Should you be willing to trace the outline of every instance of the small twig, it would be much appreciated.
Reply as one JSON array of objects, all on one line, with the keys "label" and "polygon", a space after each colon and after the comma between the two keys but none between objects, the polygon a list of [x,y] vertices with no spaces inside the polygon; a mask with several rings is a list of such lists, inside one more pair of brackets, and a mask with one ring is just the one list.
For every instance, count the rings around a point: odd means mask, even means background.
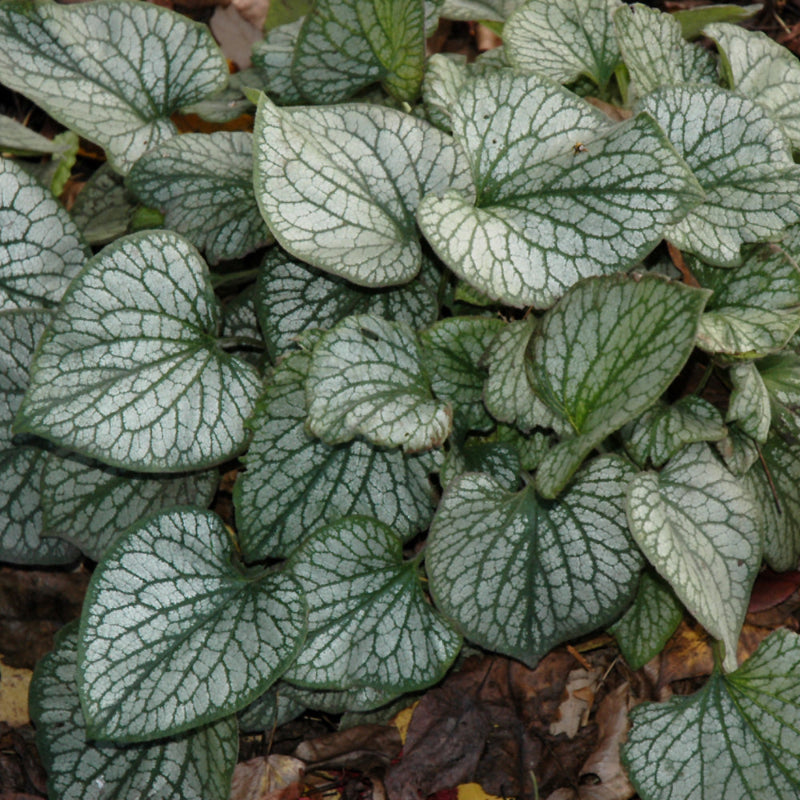
[{"label": "small twig", "polygon": [[672,261],[675,266],[681,273],[685,284],[699,289],[701,285],[693,275],[686,265],[682,252],[674,245],[668,241],[666,243]]}]

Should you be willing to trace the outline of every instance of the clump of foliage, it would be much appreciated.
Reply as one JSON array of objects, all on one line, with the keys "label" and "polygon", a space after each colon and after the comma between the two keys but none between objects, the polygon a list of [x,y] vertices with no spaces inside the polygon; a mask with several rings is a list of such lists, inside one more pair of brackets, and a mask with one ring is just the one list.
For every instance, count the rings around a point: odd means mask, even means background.
[{"label": "clump of foliage", "polygon": [[[687,612],[717,640],[717,669],[698,694],[636,707],[622,758],[642,799],[796,797],[800,788],[800,639],[779,630],[740,666],[736,646],[754,580],[763,562],[780,571],[800,561],[800,180],[800,64],[778,44],[731,23],[739,9],[718,6],[673,16],[612,0],[540,0],[480,3],[480,12],[502,33],[504,47],[472,62],[424,52],[439,15],[475,17],[477,4],[412,0],[319,0],[305,17],[275,26],[254,50],[254,68],[233,77],[207,29],[160,7],[119,0],[65,6],[9,0],[0,4],[0,78],[69,129],[56,143],[2,119],[5,151],[54,154],[49,168],[12,156],[0,163],[1,559],[20,564],[67,564],[83,554],[97,561],[80,624],[68,627],[35,672],[31,703],[53,798],[226,798],[240,729],[266,727],[305,708],[373,709],[440,681],[466,641],[534,666],[552,647],[593,630],[610,628],[633,669],[655,656]],[[70,215],[55,198],[73,161],[78,134],[104,148],[109,163],[88,182]],[[255,107],[253,131],[178,134],[172,116],[181,108],[222,123]],[[238,463],[235,532],[208,509],[220,476]],[[692,42],[702,32],[716,50]]]}]

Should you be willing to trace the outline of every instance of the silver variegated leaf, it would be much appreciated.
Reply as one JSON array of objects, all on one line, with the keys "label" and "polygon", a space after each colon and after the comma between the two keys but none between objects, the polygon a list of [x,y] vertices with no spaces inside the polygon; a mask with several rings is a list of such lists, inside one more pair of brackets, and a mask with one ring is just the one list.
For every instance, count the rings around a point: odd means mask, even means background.
[{"label": "silver variegated leaf", "polygon": [[453,408],[454,426],[462,431],[491,429],[495,424],[485,408],[482,397],[486,371],[481,365],[482,359],[492,341],[504,324],[501,320],[490,317],[451,317],[435,323],[420,334],[425,365],[430,378],[432,391],[439,400],[447,401]]},{"label": "silver variegated leaf", "polygon": [[255,131],[255,191],[261,212],[279,243],[292,255],[312,265],[357,284],[379,288],[407,282],[420,271],[421,250],[414,216],[421,197],[428,192],[442,191],[451,186],[463,189],[468,183],[467,166],[450,137],[428,123],[401,111],[375,105],[349,104],[327,107],[278,108],[264,96],[259,102]]},{"label": "silver variegated leaf", "polygon": [[528,375],[534,390],[549,408],[574,430],[576,438],[566,439],[547,453],[539,467],[536,478],[537,488],[545,497],[553,497],[560,491],[588,453],[609,435],[653,405],[677,375],[692,352],[698,321],[708,296],[707,292],[667,281],[653,274],[636,278],[620,275],[586,280],[575,286],[545,317],[529,346]]},{"label": "silver variegated leaf", "polygon": [[625,433],[625,447],[630,456],[641,466],[649,462],[656,467],[662,466],[684,446],[698,442],[716,442],[722,440],[728,432],[718,409],[705,400],[696,396],[687,396],[671,404],[657,405],[647,410]]},{"label": "silver variegated leaf", "polygon": [[430,449],[441,445],[449,434],[453,423],[453,413],[449,403],[434,398],[417,336],[407,324],[388,321],[375,315],[365,314],[348,317],[321,337],[313,351],[306,386],[308,405],[307,425],[312,434],[331,444],[345,442],[359,435],[377,446],[402,447],[406,452]]},{"label": "silver variegated leaf", "polygon": [[767,438],[772,419],[769,394],[757,367],[752,361],[735,364],[728,370],[732,388],[725,422],[736,422],[741,430],[755,441],[763,444]]},{"label": "silver variegated leaf", "polygon": [[764,516],[744,482],[731,474],[704,443],[686,447],[660,472],[641,472],[633,478],[628,489],[627,510],[631,533],[649,561],[667,581],[689,611],[725,648],[724,667],[727,672],[735,671],[737,663],[737,644],[754,580],[762,560]]},{"label": "silver variegated leaf", "polygon": [[76,684],[76,667],[78,655],[78,638],[77,623],[59,631],[54,651],[38,662],[31,685],[30,702],[31,716],[36,725],[36,743],[48,775],[48,788],[52,796],[62,800],[105,800],[112,797],[129,798],[151,797],[160,800],[228,800],[231,780],[237,756],[239,740],[235,717],[230,716],[172,739],[151,743],[120,746],[109,742],[94,742],[87,732]]},{"label": "silver variegated leaf", "polygon": [[180,107],[194,103],[224,86],[228,68],[207,27],[157,5],[117,0],[99,0],[90,4],[31,3],[13,0],[0,7],[0,82],[30,98],[57,120],[104,148],[113,167],[123,174],[147,150],[177,133],[169,116]]},{"label": "silver variegated leaf", "polygon": [[717,66],[712,54],[701,46],[686,42],[683,37],[680,24],[673,15],[636,2],[633,6],[623,5],[614,14],[614,23],[618,42],[636,94],[642,96],[662,86],[709,83],[717,84]]},{"label": "silver variegated leaf", "polygon": [[372,290],[358,286],[315,269],[294,259],[277,247],[267,253],[261,266],[257,283],[256,310],[273,360],[297,346],[300,336],[307,328],[328,329],[350,314],[373,312],[387,319],[402,321],[417,328],[435,321],[438,314],[437,292],[440,274],[429,257],[423,254],[421,273],[409,283],[385,290]]},{"label": "silver variegated leaf", "polygon": [[480,645],[535,665],[553,646],[613,621],[630,602],[635,594],[642,559],[627,530],[624,507],[625,487],[634,469],[625,461],[614,457],[600,457],[589,464],[560,499],[553,502],[542,501],[530,486],[516,492],[507,490],[488,474],[465,474],[448,485],[433,521],[427,547],[426,564],[432,593],[438,607],[457,624],[464,636]]},{"label": "silver variegated leaf", "polygon": [[709,353],[720,353],[738,358],[755,358],[775,352],[784,347],[790,338],[800,327],[800,272],[797,267],[797,257],[800,253],[800,229],[795,225],[779,244],[765,245],[745,250],[745,261],[733,270],[706,265],[693,257],[686,260],[688,266],[701,285],[714,291],[700,320],[697,345]]},{"label": "silver variegated leaf", "polygon": [[37,306],[54,306],[59,302],[69,283],[81,269],[91,254],[80,232],[66,211],[49,191],[12,160],[0,157],[0,311]]},{"label": "silver variegated leaf", "polygon": [[321,525],[346,515],[369,515],[390,526],[405,540],[427,527],[434,509],[428,474],[433,467],[427,454],[416,456],[374,447],[360,440],[332,446],[310,436],[305,428],[306,412],[305,382],[311,358],[306,352],[290,354],[277,367],[266,393],[259,402],[249,424],[253,430],[253,438],[246,457],[246,469],[233,488],[242,551],[246,560],[256,561],[268,556],[289,555],[305,537]]},{"label": "silver variegated leaf", "polygon": [[215,340],[219,321],[219,305],[211,287],[207,267],[193,247],[179,235],[164,231],[135,234],[115,242],[92,259],[74,282],[43,337],[31,368],[31,384],[16,418],[16,431],[37,434],[59,445],[108,464],[143,471],[181,471],[220,463],[243,449],[247,439],[244,425],[262,385],[256,369],[222,351]]},{"label": "silver variegated leaf", "polygon": [[164,215],[164,226],[184,235],[200,250],[211,264],[240,257],[269,241],[270,237],[253,195],[253,136],[247,131],[219,131],[211,134],[186,134],[151,149],[136,162],[127,178],[127,185],[145,205],[159,209]]},{"label": "silver variegated leaf", "polygon": [[795,148],[800,148],[800,113],[797,108],[800,101],[800,64],[794,54],[785,46],[770,38],[760,31],[747,30],[737,25],[726,23],[708,24],[704,29],[704,33],[715,41],[724,56],[722,63],[730,87],[763,106],[772,118],[779,122]]},{"label": "silver variegated leaf", "polygon": [[425,55],[425,6],[422,0],[318,0],[304,22],[298,38],[291,73],[295,84],[306,98],[317,104],[332,103],[346,99],[359,90],[380,80],[387,91],[398,99],[410,102],[416,98],[422,81]]},{"label": "silver variegated leaf", "polygon": [[219,482],[217,469],[181,475],[146,475],[103,467],[51,452],[45,458],[41,474],[42,528],[47,535],[56,536],[74,545],[93,560],[100,561],[105,551],[120,534],[144,516],[176,505],[192,505],[202,508],[209,506]]},{"label": "silver variegated leaf", "polygon": [[311,688],[340,689],[366,687],[385,692],[407,692],[428,686],[441,678],[461,648],[461,637],[430,605],[423,591],[417,561],[403,561],[401,539],[388,527],[368,517],[348,517],[314,532],[293,555],[289,562],[289,571],[301,584],[309,606],[308,635],[301,651],[286,673],[286,679]]},{"label": "silver variegated leaf", "polygon": [[89,737],[124,742],[140,741],[173,735],[226,716],[248,705],[274,682],[293,659],[305,635],[306,605],[296,582],[286,574],[268,572],[248,578],[234,561],[235,540],[216,514],[189,509],[177,509],[152,517],[129,531],[112,546],[92,576],[81,625],[78,667],[78,679]]},{"label": "silver variegated leaf", "polygon": [[668,227],[664,235],[682,250],[688,250],[714,265],[731,266],[742,262],[741,246],[746,243],[764,241],[780,236],[786,228],[800,220],[800,199],[797,192],[800,167],[793,162],[788,141],[779,126],[760,105],[742,96],[711,86],[690,87],[683,86],[658,90],[642,99],[639,109],[652,115],[689,166],[705,192],[705,201],[692,209],[684,219]]},{"label": "silver variegated leaf", "polygon": [[724,675],[716,670],[700,691],[690,696],[677,696],[664,703],[643,703],[631,712],[632,728],[622,749],[623,762],[634,785],[643,799],[650,800],[685,800],[689,798],[774,798],[778,800],[795,800],[800,790],[800,640],[796,633],[780,628],[763,641],[756,653],[735,672]]},{"label": "silver variegated leaf", "polygon": [[602,89],[607,85],[620,59],[620,55],[613,24],[613,14],[622,4],[617,0],[572,0],[568,2],[551,2],[547,0],[529,0],[505,22],[503,37],[509,61],[518,70],[542,73],[561,83],[570,83],[582,77],[588,77]]},{"label": "silver variegated leaf", "polygon": [[582,277],[616,272],[632,266],[659,242],[666,226],[677,221],[701,200],[703,194],[693,175],[651,118],[644,114],[616,126],[585,101],[542,76],[501,71],[471,80],[462,90],[451,117],[454,136],[468,155],[476,188],[475,200],[458,189],[425,196],[418,210],[419,227],[436,252],[454,272],[490,296],[512,306],[546,308]]},{"label": "silver variegated leaf", "polygon": [[609,627],[609,632],[614,635],[624,657],[631,669],[638,670],[653,658],[659,654],[683,618],[683,607],[677,599],[667,583],[651,570],[645,570],[642,574],[635,600],[632,605],[619,620]]}]

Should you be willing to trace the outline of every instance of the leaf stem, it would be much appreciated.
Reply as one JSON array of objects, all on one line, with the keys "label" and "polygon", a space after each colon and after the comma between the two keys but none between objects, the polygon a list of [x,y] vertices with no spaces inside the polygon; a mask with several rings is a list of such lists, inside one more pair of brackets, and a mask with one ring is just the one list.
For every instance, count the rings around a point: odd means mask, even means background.
[{"label": "leaf stem", "polygon": [[223,274],[215,273],[211,273],[211,281],[213,289],[217,289],[223,286],[239,284],[253,281],[257,278],[259,271],[258,267],[253,269],[243,270]]},{"label": "leaf stem", "polygon": [[265,343],[257,338],[248,336],[232,336],[230,337],[222,337],[217,340],[219,347],[223,349],[234,349],[239,348],[256,349],[261,351],[265,350]]}]

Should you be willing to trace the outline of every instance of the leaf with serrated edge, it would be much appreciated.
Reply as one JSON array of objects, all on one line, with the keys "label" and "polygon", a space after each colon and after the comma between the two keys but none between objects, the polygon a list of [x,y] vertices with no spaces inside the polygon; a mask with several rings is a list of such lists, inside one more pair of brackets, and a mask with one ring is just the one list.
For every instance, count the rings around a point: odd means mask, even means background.
[{"label": "leaf with serrated edge", "polygon": [[430,449],[443,443],[452,428],[452,411],[448,403],[434,399],[428,377],[424,371],[418,338],[407,324],[388,321],[374,315],[365,314],[348,317],[321,337],[314,349],[306,386],[308,405],[308,430],[330,444],[345,442],[360,434],[374,444],[390,447],[402,446],[406,452]]},{"label": "leaf with serrated edge", "polygon": [[682,84],[717,83],[717,67],[713,55],[698,45],[687,43],[683,38],[680,25],[673,15],[637,3],[632,6],[623,6],[614,13],[614,23],[619,46],[636,92],[640,97],[661,86],[669,86]]},{"label": "leaf with serrated edge", "polygon": [[440,679],[461,648],[461,638],[429,604],[424,594],[416,562],[403,562],[401,541],[390,528],[368,517],[348,517],[313,533],[291,557],[288,570],[302,586],[309,606],[308,635],[301,652],[286,673],[286,679],[304,686],[333,689],[367,687],[392,692],[405,692],[425,687]]},{"label": "leaf with serrated edge", "polygon": [[517,70],[542,73],[562,83],[570,83],[585,75],[601,88],[605,87],[620,59],[620,55],[612,20],[614,11],[622,5],[618,0],[573,0],[569,2],[552,2],[548,0],[530,0],[508,18],[504,27],[503,37],[508,59]]},{"label": "leaf with serrated edge", "polygon": [[243,708],[272,685],[295,655],[305,635],[306,606],[295,580],[282,573],[268,573],[248,580],[233,563],[234,542],[222,521],[214,513],[177,508],[146,520],[117,540],[92,576],[81,623],[78,666],[80,693],[90,736],[122,742],[139,741],[180,733]]},{"label": "leaf with serrated edge", "polygon": [[420,271],[421,251],[414,215],[421,197],[428,192],[442,191],[450,186],[465,187],[468,182],[467,164],[458,153],[451,138],[427,122],[394,109],[372,105],[346,104],[328,107],[278,108],[263,95],[259,103],[255,127],[255,191],[260,210],[276,239],[292,255],[312,265],[362,286],[382,287],[407,282]]},{"label": "leaf with serrated edge", "polygon": [[74,222],[53,195],[11,159],[0,158],[0,311],[35,306],[54,306],[59,302],[71,279],[77,275],[91,254]]},{"label": "leaf with serrated edge", "polygon": [[304,22],[298,38],[291,74],[294,82],[304,96],[316,104],[331,103],[347,99],[360,89],[380,80],[388,92],[399,99],[411,102],[417,96],[422,79],[425,53],[424,6],[422,0],[318,0]]},{"label": "leaf with serrated edge", "polygon": [[769,394],[758,370],[754,362],[744,362],[732,366],[729,371],[732,388],[725,422],[736,422],[742,431],[758,442],[765,443],[771,424],[771,412]]},{"label": "leaf with serrated edge", "polygon": [[221,131],[209,134],[184,134],[150,150],[137,161],[127,178],[127,185],[146,206],[159,209],[165,216],[163,225],[184,235],[205,254],[211,265],[223,260],[238,258],[267,243],[270,237],[253,195],[252,178],[253,169],[252,134],[242,131]]},{"label": "leaf with serrated edge", "polygon": [[482,396],[486,372],[481,366],[481,359],[495,336],[503,326],[502,320],[489,317],[451,317],[435,323],[420,334],[425,363],[430,377],[432,390],[438,399],[450,402],[454,409],[454,425],[462,430],[487,430],[495,426],[483,405]]},{"label": "leaf with serrated edge", "polygon": [[618,621],[609,627],[609,631],[616,639],[624,658],[632,670],[638,670],[660,652],[683,618],[683,607],[665,582],[652,571],[646,569],[642,574],[634,603]]},{"label": "leaf with serrated edge", "polygon": [[745,261],[733,270],[710,266],[687,256],[686,263],[692,273],[702,286],[714,291],[700,320],[697,343],[700,348],[711,353],[722,353],[736,357],[756,358],[780,350],[800,327],[800,271],[797,260],[800,250],[800,228],[794,225],[782,242],[752,248],[745,252]]},{"label": "leaf with serrated edge", "polygon": [[634,785],[644,800],[717,800],[721,798],[774,798],[778,800],[795,800],[800,792],[800,679],[800,639],[796,633],[780,628],[764,640],[754,655],[733,673],[726,675],[715,672],[699,692],[688,697],[675,697],[665,703],[643,703],[631,712],[632,728],[622,749],[622,758]]},{"label": "leaf with serrated edge", "polygon": [[432,516],[433,500],[428,476],[431,466],[426,456],[405,456],[397,450],[381,450],[359,440],[334,446],[311,437],[305,430],[306,409],[305,385],[310,359],[310,354],[302,352],[289,355],[277,367],[265,396],[258,404],[250,423],[254,435],[245,460],[247,468],[233,487],[241,549],[246,560],[257,561],[269,555],[288,555],[310,533],[321,525],[345,515],[369,515],[392,527],[405,540],[426,528]]},{"label": "leaf with serrated edge", "polygon": [[77,623],[61,629],[57,637],[55,650],[38,662],[31,685],[30,702],[31,716],[35,723],[37,747],[48,774],[48,786],[52,797],[62,800],[101,800],[112,797],[129,799],[146,797],[161,800],[227,800],[239,742],[235,717],[228,717],[174,739],[145,744],[118,746],[109,742],[91,742],[87,733],[76,684],[77,640]]},{"label": "leaf with serrated edge", "polygon": [[432,523],[425,562],[436,606],[455,622],[466,637],[485,647],[517,658],[532,666],[554,646],[612,621],[632,601],[643,561],[627,530],[624,507],[625,485],[634,468],[617,457],[601,457],[591,462],[556,502],[542,502],[530,486],[517,493],[509,492],[487,474],[463,474],[448,486]]},{"label": "leaf with serrated edge", "polygon": [[31,368],[31,384],[17,416],[16,431],[35,434],[107,464],[142,471],[177,471],[210,466],[234,456],[247,443],[244,425],[262,385],[255,368],[221,351],[214,337],[219,323],[219,305],[211,289],[207,267],[193,247],[179,235],[162,231],[137,234],[116,241],[92,259],[73,283],[41,341]]},{"label": "leaf with serrated edge", "polygon": [[439,273],[432,264],[430,257],[423,253],[421,273],[408,284],[384,290],[371,290],[356,286],[340,278],[326,274],[292,258],[279,248],[274,248],[267,253],[261,266],[257,282],[256,305],[257,314],[273,359],[297,346],[298,338],[303,331],[310,328],[328,329],[350,314],[372,312],[387,319],[403,321],[415,327],[432,323],[438,315],[437,293]]},{"label": "leaf with serrated edge", "polygon": [[709,292],[669,282],[653,274],[637,278],[619,275],[586,280],[575,286],[545,317],[529,345],[528,375],[534,390],[551,410],[572,427],[578,437],[564,441],[548,452],[537,473],[537,488],[545,497],[553,497],[565,484],[587,453],[609,435],[652,405],[675,378],[692,352],[698,321]]},{"label": "leaf with serrated edge", "polygon": [[796,488],[800,485],[800,448],[796,437],[785,433],[771,432],[760,451],[760,458],[755,461],[743,479],[755,497],[765,521],[764,559],[777,572],[796,569],[800,559],[800,499]]},{"label": "leaf with serrated edge", "polygon": [[698,444],[684,448],[660,473],[642,472],[633,478],[628,489],[627,510],[631,533],[650,562],[666,580],[689,611],[725,647],[724,668],[729,672],[736,669],[737,642],[749,601],[750,591],[762,558],[763,515],[743,481],[732,475],[715,456],[707,445]]},{"label": "leaf with serrated edge", "polygon": [[723,57],[723,65],[731,88],[755,101],[764,107],[773,119],[779,122],[795,148],[800,148],[800,114],[797,109],[800,102],[800,65],[795,55],[784,46],[759,31],[746,30],[736,25],[725,23],[707,25],[702,32],[715,41]]},{"label": "leaf with serrated edge", "polygon": [[202,508],[209,505],[219,482],[217,469],[181,475],[154,476],[122,471],[49,453],[44,462],[41,477],[42,528],[47,535],[53,535],[70,542],[95,561],[100,561],[105,550],[123,531],[145,516],[176,505],[194,505]]},{"label": "leaf with serrated edge", "polygon": [[800,198],[797,191],[800,169],[792,160],[788,141],[778,125],[761,106],[748,99],[716,87],[698,87],[677,87],[658,90],[642,99],[639,109],[652,114],[678,152],[683,155],[706,194],[705,201],[691,210],[684,219],[668,227],[663,235],[680,248],[694,253],[706,261],[723,266],[731,266],[742,262],[741,244],[774,238],[800,219]]},{"label": "leaf with serrated edge", "polygon": [[480,77],[466,84],[451,115],[453,133],[470,160],[477,193],[475,202],[458,190],[424,196],[418,211],[418,224],[432,247],[452,270],[486,294],[512,306],[546,308],[580,278],[624,270],[636,263],[659,242],[667,225],[681,219],[703,196],[697,181],[652,119],[644,114],[616,126],[588,103],[544,77],[503,71]]},{"label": "leaf with serrated edge", "polygon": [[652,407],[641,416],[626,433],[625,447],[629,455],[641,466],[649,462],[656,467],[662,466],[684,446],[692,443],[722,440],[728,433],[719,411],[707,401],[695,396],[687,396],[671,404]]},{"label": "leaf with serrated edge", "polygon": [[8,87],[29,97],[58,121],[103,147],[115,169],[123,174],[147,150],[177,133],[169,115],[180,107],[197,101],[223,87],[227,78],[227,64],[206,26],[161,7],[145,3],[101,0],[87,4],[30,3],[13,0],[0,6],[0,80]]}]

